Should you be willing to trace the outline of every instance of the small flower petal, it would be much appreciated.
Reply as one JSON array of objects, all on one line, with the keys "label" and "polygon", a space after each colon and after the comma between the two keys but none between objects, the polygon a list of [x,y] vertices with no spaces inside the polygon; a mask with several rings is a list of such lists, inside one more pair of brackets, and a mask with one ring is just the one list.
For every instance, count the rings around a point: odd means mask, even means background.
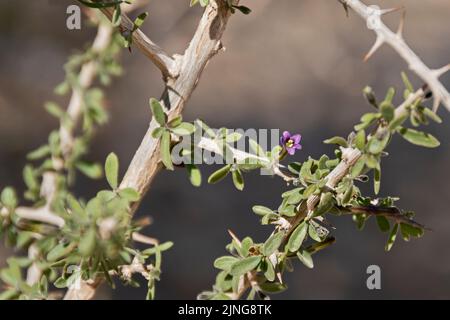
[{"label": "small flower petal", "polygon": [[299,144],[301,140],[301,136],[300,134],[297,134],[293,135],[289,138],[292,139],[294,142],[294,144]]},{"label": "small flower petal", "polygon": [[289,155],[294,155],[295,154],[295,150],[297,150],[293,147],[289,147],[291,148],[286,148],[287,151]]},{"label": "small flower petal", "polygon": [[282,140],[279,140],[284,142],[281,144],[285,144],[291,137],[291,135],[288,131],[284,131],[282,135]]}]

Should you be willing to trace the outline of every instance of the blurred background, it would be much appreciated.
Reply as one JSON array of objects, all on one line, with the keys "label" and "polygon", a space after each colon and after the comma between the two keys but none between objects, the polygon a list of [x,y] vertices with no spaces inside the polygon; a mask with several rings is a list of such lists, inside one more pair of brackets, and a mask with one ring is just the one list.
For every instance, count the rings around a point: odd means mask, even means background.
[{"label": "blurred background", "polygon": [[[211,127],[248,128],[277,128],[302,133],[304,149],[295,155],[295,161],[332,152],[332,148],[322,144],[323,139],[336,135],[347,135],[362,114],[371,110],[360,93],[366,85],[371,85],[381,97],[391,84],[402,90],[400,72],[408,67],[390,47],[384,47],[366,64],[361,60],[376,38],[353,12],[347,19],[343,9],[335,0],[245,0],[241,2],[254,10],[248,17],[238,13],[232,17],[223,39],[226,49],[209,64],[186,110],[185,119],[203,118]],[[391,156],[383,162],[382,195],[400,196],[400,207],[417,211],[417,219],[431,229],[423,238],[407,243],[399,239],[390,253],[383,252],[387,235],[379,232],[374,221],[370,221],[363,232],[358,231],[350,217],[332,218],[337,244],[315,256],[315,268],[310,270],[297,263],[295,273],[287,274],[288,290],[273,299],[415,299],[450,299],[450,218],[449,211],[450,115],[441,107],[442,125],[431,125],[428,129],[442,141],[439,149],[425,150],[396,138],[390,147]],[[232,229],[240,238],[249,235],[262,242],[272,230],[261,225],[250,209],[255,203],[277,208],[285,186],[278,178],[247,174],[245,192],[236,191],[230,179],[217,185],[204,185],[199,188],[191,187],[184,170],[160,173],[138,212],[139,216],[151,215],[155,222],[145,232],[163,241],[172,240],[176,245],[164,255],[162,280],[157,286],[157,299],[194,299],[200,291],[211,288],[217,271],[211,266],[215,258],[225,253],[224,246],[230,241],[226,229]],[[56,1],[0,0],[0,187],[11,185],[20,190],[24,189],[21,174],[27,152],[42,144],[57,122],[42,109],[45,102],[54,99],[53,87],[64,79],[63,65],[68,55],[84,48],[95,36],[95,30],[84,23],[80,31],[70,31],[65,28],[66,8],[75,1]],[[126,73],[106,90],[111,120],[95,137],[89,158],[102,163],[109,152],[115,151],[121,160],[123,174],[146,131],[150,117],[147,98],[159,96],[163,89],[160,73],[140,52],[123,50],[121,58]],[[404,5],[408,8],[404,37],[430,67],[440,67],[450,62],[450,3],[445,0],[388,1],[370,1],[384,7]],[[182,53],[192,36],[202,12],[201,8],[189,8],[189,0],[152,0],[146,8],[151,15],[143,27],[144,32],[170,53]],[[113,291],[104,286],[97,298],[144,299],[145,289],[119,288]],[[366,268],[373,264],[380,265],[382,274],[382,290],[369,291],[366,286]],[[90,181],[80,176],[75,189],[77,194],[87,198],[106,185],[104,181]],[[396,29],[400,14],[387,17],[388,24]],[[8,250],[0,247],[0,265],[4,265]],[[204,178],[216,168],[203,166]],[[442,82],[450,89],[450,76],[443,76]]]}]

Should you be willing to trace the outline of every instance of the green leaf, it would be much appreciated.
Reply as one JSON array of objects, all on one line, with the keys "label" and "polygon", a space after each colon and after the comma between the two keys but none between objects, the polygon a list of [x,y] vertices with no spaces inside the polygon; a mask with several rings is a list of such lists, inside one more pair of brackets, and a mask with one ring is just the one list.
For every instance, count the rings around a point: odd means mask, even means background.
[{"label": "green leaf", "polygon": [[442,120],[436,113],[429,109],[425,107],[424,107],[422,111],[424,115],[428,117],[430,119],[437,123],[442,123]]},{"label": "green leaf", "polygon": [[174,128],[180,125],[181,124],[183,119],[181,115],[177,116],[168,122],[168,125],[170,128]]},{"label": "green leaf", "polygon": [[224,256],[217,258],[214,262],[214,267],[218,269],[228,271],[230,270],[232,265],[238,261],[239,261],[239,259],[233,256]]},{"label": "green leaf", "polygon": [[412,93],[413,92],[415,91],[413,86],[410,81],[406,73],[404,72],[402,72],[401,75],[403,82],[407,90]]},{"label": "green leaf", "polygon": [[298,225],[292,233],[289,239],[287,246],[289,250],[289,251],[294,252],[298,251],[300,248],[307,234],[308,228],[307,223],[303,222],[299,225]]},{"label": "green leaf", "polygon": [[375,168],[374,171],[374,193],[377,195],[379,193],[381,184],[381,169],[379,168]]},{"label": "green leaf", "polygon": [[336,144],[343,147],[348,147],[347,140],[341,137],[337,136],[336,136],[334,137],[333,137],[324,141],[325,144]]},{"label": "green leaf", "polygon": [[258,285],[263,292],[273,294],[275,293],[279,293],[284,291],[288,288],[287,287],[285,284],[277,283],[279,282],[274,283],[270,282],[266,282]]},{"label": "green leaf", "polygon": [[105,164],[105,172],[106,178],[111,188],[115,190],[118,186],[119,163],[118,157],[115,153],[110,153],[107,158]]},{"label": "green leaf", "polygon": [[0,279],[7,284],[14,287],[18,287],[20,285],[21,279],[20,269],[15,267],[14,268],[10,267],[11,268],[4,269],[0,271]]},{"label": "green leaf", "polygon": [[351,169],[350,175],[351,173],[351,178],[354,179],[361,175],[366,163],[366,161],[363,156],[361,158],[357,160],[357,161]]},{"label": "green leaf", "polygon": [[61,277],[59,278],[53,283],[56,288],[61,289],[66,288],[68,286],[67,283],[67,279],[63,278],[65,277]]},{"label": "green leaf", "polygon": [[265,261],[266,267],[266,271],[264,272],[264,276],[266,277],[268,281],[274,281],[276,276],[275,271],[275,269],[270,259],[266,259]]},{"label": "green leaf", "polygon": [[403,114],[393,119],[389,124],[388,128],[390,131],[394,131],[395,130],[400,126],[408,119],[408,115],[407,114]]},{"label": "green leaf", "polygon": [[366,154],[364,158],[365,158],[365,162],[368,167],[372,169],[380,167],[379,166],[379,160],[374,156],[370,154]]},{"label": "green leaf", "polygon": [[317,207],[314,211],[314,216],[319,216],[329,212],[333,207],[334,205],[334,198],[332,193],[330,192],[326,192],[321,194],[320,201]]},{"label": "green leaf", "polygon": [[391,102],[383,102],[380,106],[380,111],[383,117],[387,122],[391,122],[394,118],[395,113],[395,109]]},{"label": "green leaf", "polygon": [[44,145],[31,152],[27,155],[27,159],[32,160],[36,160],[41,159],[51,154],[51,151],[49,146],[48,145]]},{"label": "green leaf", "polygon": [[200,169],[196,166],[191,164],[187,164],[186,166],[188,173],[189,178],[192,185],[196,187],[198,187],[201,185],[202,179],[201,173]]},{"label": "green leaf", "polygon": [[355,137],[355,145],[359,150],[363,150],[365,146],[366,142],[366,135],[364,130],[359,130]]},{"label": "green leaf", "polygon": [[148,12],[143,12],[145,13],[142,13],[135,19],[133,28],[133,32],[135,31],[142,26],[145,20],[148,16]]},{"label": "green leaf", "polygon": [[370,86],[366,86],[363,90],[363,94],[366,99],[368,100],[369,104],[370,104],[376,108],[378,108],[378,107],[374,91],[373,90]]},{"label": "green leaf", "polygon": [[195,127],[193,124],[186,122],[181,123],[181,124],[174,128],[170,129],[175,135],[182,136],[190,135],[195,132]]},{"label": "green leaf", "polygon": [[253,256],[251,257],[245,258],[238,261],[233,264],[230,269],[230,274],[233,276],[239,276],[244,274],[254,269],[260,264],[262,257],[260,256]]},{"label": "green leaf", "polygon": [[228,164],[210,175],[208,179],[208,183],[213,184],[214,184],[220,181],[226,177],[230,171],[232,166],[231,164]]},{"label": "green leaf", "polygon": [[383,216],[376,216],[376,220],[379,228],[382,232],[388,232],[390,230],[390,226],[389,222],[387,218]]},{"label": "green leaf", "polygon": [[152,132],[152,137],[155,139],[159,139],[163,135],[166,130],[164,127],[159,127],[155,128]]},{"label": "green leaf", "polygon": [[76,168],[88,177],[92,179],[98,179],[102,177],[103,173],[102,166],[96,163],[91,163],[80,161],[76,163]]},{"label": "green leaf", "polygon": [[379,154],[385,149],[390,138],[390,134],[386,133],[380,140],[377,136],[373,136],[368,142],[368,151],[372,154]]},{"label": "green leaf", "polygon": [[244,181],[243,176],[240,170],[238,169],[232,171],[232,178],[234,185],[238,190],[242,191],[244,188]]},{"label": "green leaf", "polygon": [[395,242],[397,236],[398,228],[398,224],[395,224],[388,238],[388,240],[386,244],[385,249],[386,251],[390,251],[392,247]]},{"label": "green leaf", "polygon": [[151,98],[149,102],[151,109],[153,115],[155,119],[159,125],[163,126],[166,124],[167,120],[167,115],[166,115],[162,106],[159,101],[153,98]]},{"label": "green leaf", "polygon": [[93,227],[88,230],[86,234],[84,234],[80,240],[78,247],[78,250],[82,256],[87,257],[91,255],[95,249],[96,245],[97,236],[96,235],[96,229]]},{"label": "green leaf", "polygon": [[23,174],[23,178],[26,185],[30,190],[34,190],[39,188],[38,182],[35,175],[33,168],[29,165],[28,165],[24,167]]},{"label": "green leaf", "polygon": [[140,195],[135,189],[131,188],[126,188],[119,191],[120,198],[121,197],[131,202],[135,202],[139,200],[140,199]]},{"label": "green leaf", "polygon": [[437,147],[441,144],[440,143],[433,135],[418,131],[413,129],[406,128],[402,128],[397,130],[402,137],[409,142],[416,145],[429,148],[433,148]]},{"label": "green leaf", "polygon": [[66,255],[72,250],[72,246],[64,244],[65,243],[60,243],[57,245],[48,252],[47,257],[46,257],[49,262],[53,262],[59,260]]},{"label": "green leaf", "polygon": [[61,107],[57,104],[53,102],[47,102],[45,105],[45,109],[46,109],[48,113],[55,117],[59,119],[63,117],[65,114],[65,113]]},{"label": "green leaf", "polygon": [[252,211],[256,214],[262,216],[264,216],[268,214],[272,214],[275,212],[269,208],[260,205],[256,205],[252,207]]},{"label": "green leaf", "polygon": [[168,241],[152,248],[147,249],[142,252],[145,255],[149,256],[157,253],[158,252],[163,252],[168,250],[172,248],[174,244],[173,242],[169,241]]},{"label": "green leaf", "polygon": [[396,91],[394,87],[390,87],[387,92],[384,102],[392,104],[390,103],[392,103],[393,99],[395,96]]},{"label": "green leaf", "polygon": [[115,7],[111,21],[113,25],[114,26],[116,27],[120,25],[121,19],[121,8],[120,4],[117,4]]},{"label": "green leaf", "polygon": [[248,254],[251,247],[252,245],[253,247],[253,240],[249,237],[247,237],[243,239],[241,243],[241,252],[244,257],[246,257]]},{"label": "green leaf", "polygon": [[165,131],[162,136],[161,141],[161,158],[163,163],[168,170],[174,170],[174,169],[171,156],[171,135],[169,131]]},{"label": "green leaf", "polygon": [[308,233],[311,239],[318,242],[322,242],[326,236],[321,234],[321,230],[325,228],[322,227],[313,221],[311,221],[308,228]]},{"label": "green leaf", "polygon": [[302,249],[297,252],[297,256],[302,263],[308,268],[312,269],[314,266],[314,265],[311,254],[307,251],[303,249]]},{"label": "green leaf", "polygon": [[17,205],[18,201],[17,202],[17,197],[13,188],[9,187],[5,187],[7,188],[4,188],[0,196],[0,199],[3,205],[8,208],[10,209],[14,209]]},{"label": "green leaf", "polygon": [[17,298],[18,294],[19,296],[19,291],[18,293],[14,287],[13,289],[9,289],[5,290],[4,291],[0,293],[0,299],[1,301],[5,300],[9,300]]},{"label": "green leaf", "polygon": [[281,231],[272,235],[264,244],[262,250],[262,252],[264,256],[268,257],[278,249],[282,243],[284,238],[285,232]]},{"label": "green leaf", "polygon": [[401,223],[400,226],[402,236],[405,241],[409,241],[410,237],[410,236],[417,237],[422,237],[424,232],[423,229],[404,223]]},{"label": "green leaf", "polygon": [[367,113],[363,115],[360,120],[361,120],[361,124],[355,126],[355,130],[358,131],[366,128],[369,126],[378,119],[380,118],[381,114],[377,113]]}]

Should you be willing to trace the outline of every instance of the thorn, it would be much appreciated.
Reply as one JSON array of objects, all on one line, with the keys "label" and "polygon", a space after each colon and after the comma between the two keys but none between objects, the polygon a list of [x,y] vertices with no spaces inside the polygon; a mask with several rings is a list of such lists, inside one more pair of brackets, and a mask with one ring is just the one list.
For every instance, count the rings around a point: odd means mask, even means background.
[{"label": "thorn", "polygon": [[404,6],[400,6],[398,7],[387,9],[380,10],[380,14],[383,15],[384,15],[395,12],[401,10],[405,9],[404,8]]},{"label": "thorn", "polygon": [[383,36],[377,36],[376,42],[375,43],[368,53],[366,55],[363,60],[365,62],[367,62],[378,49],[384,44],[384,39],[381,37]]},{"label": "thorn", "polygon": [[437,95],[434,92],[433,94],[435,97],[433,104],[433,112],[436,113],[437,113],[439,107],[441,102],[441,98]]},{"label": "thorn", "polygon": [[228,230],[229,235],[233,238],[231,239],[235,240],[238,244],[240,246],[241,246],[241,242],[235,234],[229,229]]},{"label": "thorn", "polygon": [[447,65],[439,69],[433,70],[433,74],[435,74],[438,78],[447,72],[450,71],[450,64]]},{"label": "thorn", "polygon": [[406,15],[406,11],[405,9],[402,13],[402,14],[398,28],[396,35],[401,38],[403,35],[404,26]]}]

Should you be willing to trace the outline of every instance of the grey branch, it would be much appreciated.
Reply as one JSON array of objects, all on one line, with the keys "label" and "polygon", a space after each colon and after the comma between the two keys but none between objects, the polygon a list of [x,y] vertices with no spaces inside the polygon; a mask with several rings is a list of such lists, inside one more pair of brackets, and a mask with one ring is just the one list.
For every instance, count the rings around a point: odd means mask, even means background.
[{"label": "grey branch", "polygon": [[441,75],[450,70],[450,66],[445,66],[439,69],[430,69],[413,50],[409,46],[404,39],[402,34],[404,23],[404,14],[397,32],[393,32],[382,22],[381,17],[386,14],[397,10],[395,9],[389,9],[381,10],[375,6],[367,6],[359,0],[341,0],[340,2],[350,8],[362,18],[366,21],[368,28],[374,31],[377,37],[375,44],[366,56],[366,59],[370,58],[376,50],[386,43],[394,49],[407,63],[410,69],[418,75],[428,85],[434,96],[434,111],[436,111],[441,101],[450,112],[450,94],[444,86],[438,79]]}]

